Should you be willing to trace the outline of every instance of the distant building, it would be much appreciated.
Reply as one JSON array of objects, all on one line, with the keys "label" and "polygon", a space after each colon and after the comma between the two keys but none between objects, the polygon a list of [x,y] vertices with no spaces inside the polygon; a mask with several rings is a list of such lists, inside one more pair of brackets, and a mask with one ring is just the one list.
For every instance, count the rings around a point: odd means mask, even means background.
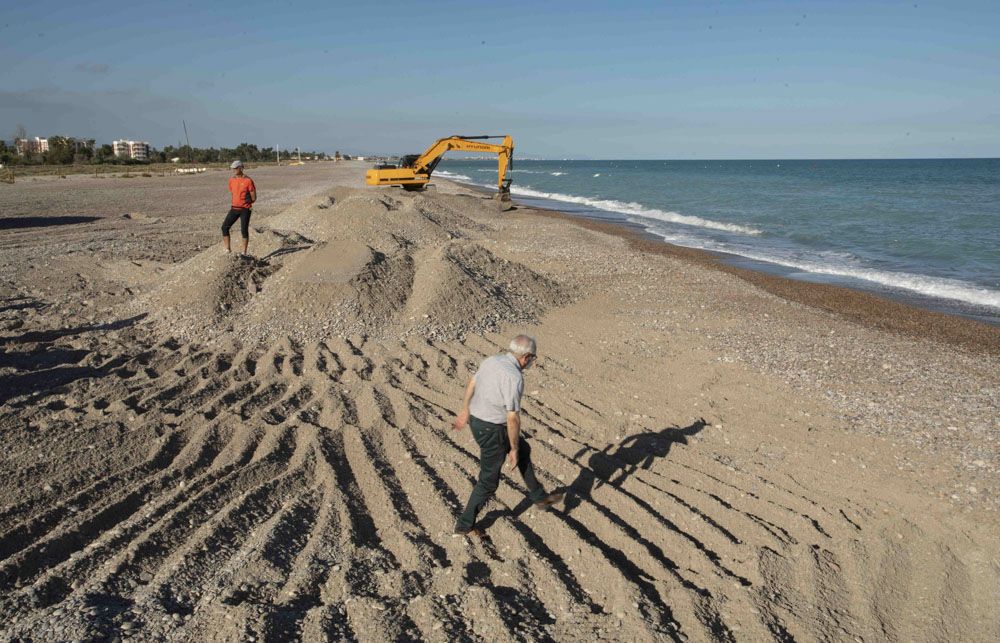
[{"label": "distant building", "polygon": [[33,139],[23,138],[15,138],[14,145],[19,156],[31,155],[44,153],[49,151],[49,143],[47,138],[34,137]]},{"label": "distant building", "polygon": [[74,145],[75,150],[78,152],[83,149],[88,149],[92,151],[96,142],[92,139],[83,139],[72,137],[67,139],[70,143]]},{"label": "distant building", "polygon": [[151,147],[148,142],[127,140],[115,140],[112,145],[115,157],[135,159],[142,161],[150,160]]}]

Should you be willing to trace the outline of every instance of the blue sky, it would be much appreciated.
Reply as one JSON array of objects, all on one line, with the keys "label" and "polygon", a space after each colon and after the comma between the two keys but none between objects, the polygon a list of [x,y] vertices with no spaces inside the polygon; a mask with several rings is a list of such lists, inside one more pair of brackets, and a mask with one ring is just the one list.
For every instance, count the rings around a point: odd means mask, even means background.
[{"label": "blue sky", "polygon": [[194,145],[234,146],[240,142],[365,153],[418,152],[440,135],[511,133],[521,157],[563,158],[851,158],[1000,156],[1000,2],[391,2],[146,2],[61,2],[0,0],[0,137],[10,139],[18,123],[32,135],[66,134],[108,140],[121,137],[146,139],[159,147],[182,140],[185,119]]}]

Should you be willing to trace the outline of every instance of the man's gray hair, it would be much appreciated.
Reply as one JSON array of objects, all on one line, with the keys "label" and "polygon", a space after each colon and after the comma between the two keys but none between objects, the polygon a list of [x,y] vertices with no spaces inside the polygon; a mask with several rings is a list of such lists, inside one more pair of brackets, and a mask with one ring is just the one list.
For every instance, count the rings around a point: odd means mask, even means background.
[{"label": "man's gray hair", "polygon": [[536,342],[534,338],[526,335],[521,334],[513,338],[510,343],[508,348],[509,352],[516,356],[522,356],[528,354],[536,355]]}]

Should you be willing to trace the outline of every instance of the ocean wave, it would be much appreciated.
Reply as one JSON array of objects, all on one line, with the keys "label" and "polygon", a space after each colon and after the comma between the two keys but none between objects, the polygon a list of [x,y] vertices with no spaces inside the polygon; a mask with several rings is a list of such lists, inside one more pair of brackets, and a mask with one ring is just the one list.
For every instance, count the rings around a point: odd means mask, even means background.
[{"label": "ocean wave", "polygon": [[[511,173],[538,174],[550,174],[546,171],[530,170],[521,169],[511,169]],[[489,168],[476,168],[474,171],[478,173],[489,173],[496,174],[497,170],[495,165]],[[447,172],[447,170],[437,170],[438,173]]]},{"label": "ocean wave", "polygon": [[436,173],[437,174],[444,178],[462,181],[472,181],[471,177],[461,174],[456,173],[452,173],[445,170],[437,170]]},{"label": "ocean wave", "polygon": [[904,272],[896,272],[843,263],[857,259],[849,253],[829,252],[821,253],[829,262],[810,261],[788,256],[777,250],[774,254],[739,248],[689,236],[677,235],[651,227],[646,229],[669,242],[685,246],[737,255],[744,258],[794,269],[809,273],[826,275],[864,281],[895,290],[903,290],[930,297],[953,300],[975,305],[1000,309],[1000,292],[955,279]]},{"label": "ocean wave", "polygon": [[776,258],[761,254],[740,252],[741,256],[760,261],[774,263],[812,273],[851,278],[869,282],[894,289],[900,289],[932,297],[955,300],[1000,309],[1000,292],[977,286],[961,280],[903,272],[894,272],[869,268],[817,263],[808,261],[792,260],[780,257]]},{"label": "ocean wave", "polygon": [[592,175],[594,178],[602,176],[601,175],[601,173],[596,173]]},{"label": "ocean wave", "polygon": [[[748,235],[761,235],[761,231],[751,227],[709,220],[698,217],[650,208],[634,202],[624,202],[606,199],[595,199],[557,193],[542,192],[529,187],[515,185],[511,187],[511,194],[579,204],[610,212],[671,223]],[[493,186],[473,182],[469,177],[438,170],[446,178],[466,181],[476,186],[489,188]],[[641,220],[635,222],[642,224]]]},{"label": "ocean wave", "polygon": [[761,231],[751,227],[715,221],[688,215],[646,207],[638,203],[604,199],[599,199],[554,193],[544,192],[525,187],[514,186],[511,190],[513,194],[573,203],[584,205],[598,209],[626,215],[633,217],[640,217],[670,223],[717,230],[746,235],[760,235]]},{"label": "ocean wave", "polygon": [[562,176],[566,173],[564,172],[551,172],[550,175],[553,176]]}]

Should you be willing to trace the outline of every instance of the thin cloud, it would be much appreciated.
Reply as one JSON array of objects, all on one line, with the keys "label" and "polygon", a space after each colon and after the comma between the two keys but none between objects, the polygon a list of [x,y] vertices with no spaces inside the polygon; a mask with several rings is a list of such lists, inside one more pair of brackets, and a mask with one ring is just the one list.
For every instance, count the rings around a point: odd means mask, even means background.
[{"label": "thin cloud", "polygon": [[99,63],[79,63],[73,68],[77,71],[84,73],[94,74],[96,75],[105,74],[109,71],[109,67],[107,64]]}]

